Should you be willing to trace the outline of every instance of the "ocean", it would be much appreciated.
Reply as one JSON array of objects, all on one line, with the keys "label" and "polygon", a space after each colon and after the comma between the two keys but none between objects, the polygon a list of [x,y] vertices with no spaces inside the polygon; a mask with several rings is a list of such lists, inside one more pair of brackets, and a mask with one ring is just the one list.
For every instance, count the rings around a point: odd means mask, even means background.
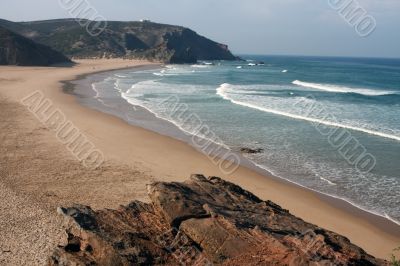
[{"label": "ocean", "polygon": [[[198,134],[208,139],[210,134],[198,132],[200,120],[212,133],[213,142],[239,154],[242,148],[259,149],[259,153],[243,154],[255,167],[269,172],[278,177],[321,193],[345,200],[355,206],[400,224],[400,59],[337,58],[333,57],[266,56],[242,56],[246,61],[226,62],[201,62],[195,65],[170,65],[157,69],[152,68],[137,70],[128,69],[102,74],[102,78],[92,83],[93,94],[86,101],[95,101],[99,109],[120,116],[129,122],[188,142],[190,134]],[[172,99],[185,107],[185,112],[196,119],[183,119],[176,111],[176,104],[166,104]],[[126,105],[121,106],[121,98]]]}]

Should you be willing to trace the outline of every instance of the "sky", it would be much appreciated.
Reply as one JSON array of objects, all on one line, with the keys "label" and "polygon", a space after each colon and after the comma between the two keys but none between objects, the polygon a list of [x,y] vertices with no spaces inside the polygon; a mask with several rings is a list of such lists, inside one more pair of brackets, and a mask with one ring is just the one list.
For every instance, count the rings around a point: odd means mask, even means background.
[{"label": "sky", "polygon": [[[147,19],[157,22],[184,26],[192,29],[200,34],[219,42],[227,44],[234,53],[239,54],[340,56],[371,57],[391,57],[400,58],[400,0],[167,0],[26,0],[0,0],[0,18],[15,21],[25,21],[72,17],[77,15],[68,7],[68,3],[79,2],[84,2],[94,8],[98,15],[108,20],[132,21],[143,19]],[[358,7],[362,16],[351,25],[348,20],[340,14],[340,7],[347,5],[352,9]],[[358,32],[367,33],[372,28],[376,29],[367,36],[361,37]]]}]

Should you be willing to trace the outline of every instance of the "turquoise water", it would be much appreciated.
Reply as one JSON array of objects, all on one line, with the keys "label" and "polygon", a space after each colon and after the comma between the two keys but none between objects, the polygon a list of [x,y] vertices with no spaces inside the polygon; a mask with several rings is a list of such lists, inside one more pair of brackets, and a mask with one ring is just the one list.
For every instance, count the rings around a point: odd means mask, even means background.
[{"label": "turquoise water", "polygon": [[400,60],[339,58],[259,56],[244,56],[248,61],[200,63],[196,65],[169,65],[162,69],[139,71],[125,70],[112,74],[101,82],[93,84],[97,100],[105,104],[110,97],[121,97],[133,106],[140,106],[178,127],[181,131],[195,134],[199,121],[194,119],[183,121],[172,105],[164,104],[172,99],[177,100],[187,108],[187,114],[195,114],[217,137],[216,142],[238,153],[242,147],[263,149],[262,154],[244,155],[259,167],[267,170],[277,176],[303,186],[347,201],[363,209],[395,221],[400,221]]}]

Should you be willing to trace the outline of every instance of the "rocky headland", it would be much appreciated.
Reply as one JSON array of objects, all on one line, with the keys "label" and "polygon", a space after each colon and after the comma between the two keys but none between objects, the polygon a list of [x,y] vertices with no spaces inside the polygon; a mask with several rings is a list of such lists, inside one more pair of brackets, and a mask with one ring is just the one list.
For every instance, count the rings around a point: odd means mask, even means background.
[{"label": "rocky headland", "polygon": [[48,46],[57,51],[71,58],[118,58],[143,59],[168,63],[195,63],[199,60],[234,60],[238,59],[229,51],[228,46],[208,39],[185,27],[156,23],[149,21],[136,21],[132,22],[112,21],[104,21],[104,29],[95,36],[85,27],[81,26],[95,24],[93,21],[81,20],[78,22],[74,19],[60,19],[40,21],[24,22],[14,22],[0,19],[0,26],[26,37],[38,43]]}]

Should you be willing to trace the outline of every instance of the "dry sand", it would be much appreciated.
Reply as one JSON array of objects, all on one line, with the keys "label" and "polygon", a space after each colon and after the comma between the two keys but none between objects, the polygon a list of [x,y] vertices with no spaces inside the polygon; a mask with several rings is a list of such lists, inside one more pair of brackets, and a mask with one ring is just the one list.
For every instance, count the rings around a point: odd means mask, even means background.
[{"label": "dry sand", "polygon": [[[231,175],[225,176],[207,157],[183,142],[140,128],[132,126],[117,118],[79,105],[74,97],[63,93],[60,81],[73,79],[78,75],[107,70],[150,64],[149,62],[112,59],[108,60],[81,60],[73,67],[51,67],[46,68],[24,67],[0,67],[0,244],[0,265],[12,265],[25,263],[42,265],[63,232],[56,211],[56,206],[77,203],[87,204],[97,208],[112,208],[136,199],[147,201],[145,185],[155,180],[172,181],[182,181],[193,173],[221,176],[249,190],[265,200],[271,200],[307,221],[346,236],[353,242],[375,256],[387,258],[393,249],[400,245],[400,235],[398,226],[385,231],[364,214],[353,209],[339,208],[316,193],[258,173],[242,166]],[[20,104],[20,100],[36,90],[40,90],[58,108],[65,114],[106,157],[106,162],[97,170],[90,170],[81,165],[57,139],[54,133],[42,125],[25,107]]]}]

